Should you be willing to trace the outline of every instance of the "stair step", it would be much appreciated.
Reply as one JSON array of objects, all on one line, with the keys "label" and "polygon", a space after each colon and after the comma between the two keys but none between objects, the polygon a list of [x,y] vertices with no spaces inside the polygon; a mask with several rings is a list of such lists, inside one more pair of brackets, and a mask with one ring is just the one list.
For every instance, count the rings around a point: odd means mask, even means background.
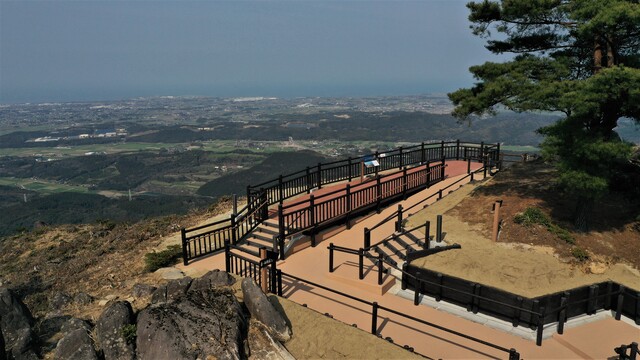
[{"label": "stair step", "polygon": [[260,232],[268,234],[275,236],[279,235],[279,232],[274,230],[272,230],[268,228],[263,227],[259,227],[258,226],[257,231]]},{"label": "stair step", "polygon": [[[249,254],[259,259],[260,257],[259,251],[255,251],[245,247],[239,246],[237,246],[232,249],[237,250]],[[249,243],[246,244],[249,245]]]},{"label": "stair step", "polygon": [[390,263],[394,266],[397,266],[397,262],[391,258],[390,257],[386,252],[379,247],[378,248],[377,246],[375,251],[379,254],[381,254],[386,261]]},{"label": "stair step", "polygon": [[253,238],[269,242],[272,242],[273,240],[273,238],[257,234],[256,232],[253,232],[250,236]]},{"label": "stair step", "polygon": [[272,250],[272,246],[258,242],[252,241],[246,241],[245,245],[252,247],[258,248],[263,248],[263,247],[267,249]]},{"label": "stair step", "polygon": [[278,229],[279,228],[279,224],[276,222],[271,222],[267,220],[266,220],[260,224],[263,225],[267,227]]},{"label": "stair step", "polygon": [[398,249],[389,241],[387,242],[385,242],[384,245],[388,248],[396,255],[401,259],[405,261],[406,257],[403,253],[403,252]]},{"label": "stair step", "polygon": [[411,250],[413,250],[412,247],[399,236],[395,236],[394,238],[397,243],[408,251]]},{"label": "stair step", "polygon": [[402,235],[406,238],[407,238],[415,244],[422,249],[424,248],[424,241],[420,239],[411,233],[406,233]]}]

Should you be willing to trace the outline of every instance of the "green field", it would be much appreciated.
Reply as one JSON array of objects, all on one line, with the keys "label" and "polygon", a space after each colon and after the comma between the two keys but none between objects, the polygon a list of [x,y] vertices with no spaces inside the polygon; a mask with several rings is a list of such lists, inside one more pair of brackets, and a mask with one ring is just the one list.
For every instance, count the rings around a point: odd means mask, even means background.
[{"label": "green field", "polygon": [[85,186],[62,184],[43,180],[39,180],[16,178],[0,178],[0,185],[15,187],[32,191],[36,191],[43,194],[49,194],[65,192],[70,192],[87,193],[92,192]]}]

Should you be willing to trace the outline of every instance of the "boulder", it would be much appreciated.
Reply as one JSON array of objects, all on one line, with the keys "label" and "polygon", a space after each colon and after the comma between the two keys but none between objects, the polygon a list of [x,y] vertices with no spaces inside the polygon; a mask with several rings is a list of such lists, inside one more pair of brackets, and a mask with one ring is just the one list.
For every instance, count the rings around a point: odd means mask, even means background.
[{"label": "boulder", "polygon": [[5,288],[0,288],[0,327],[5,343],[5,350],[8,356],[18,357],[29,352],[35,343],[35,337],[31,329],[33,322],[32,316],[28,308],[9,290]]},{"label": "boulder", "polygon": [[93,302],[94,300],[93,296],[90,295],[84,292],[80,292],[75,295],[73,300],[75,304],[82,305],[87,305]]},{"label": "boulder", "polygon": [[90,337],[87,331],[83,329],[76,329],[64,336],[58,343],[55,350],[54,358],[58,360],[99,360]]},{"label": "boulder", "polygon": [[78,329],[84,329],[87,333],[91,332],[92,327],[90,323],[87,321],[82,319],[76,318],[70,318],[63,324],[61,328],[61,332],[66,335],[67,334]]},{"label": "boulder", "polygon": [[264,324],[274,338],[280,341],[285,342],[289,340],[291,336],[291,330],[282,314],[271,304],[266,296],[252,278],[244,278],[241,284],[244,302],[252,317]]},{"label": "boulder", "polygon": [[161,268],[157,270],[156,269],[155,275],[156,274],[163,279],[170,280],[174,280],[183,278],[185,275],[182,271],[174,267],[164,267],[166,268]]},{"label": "boulder", "polygon": [[186,294],[192,282],[192,278],[188,277],[183,278],[169,281],[167,284],[160,287],[156,290],[152,296],[151,302],[155,304],[174,300]]},{"label": "boulder", "polygon": [[50,300],[49,298],[49,310],[54,312],[62,309],[73,302],[73,298],[68,294],[64,292],[56,292]]},{"label": "boulder", "polygon": [[247,341],[249,348],[249,360],[296,360],[281,343],[272,337],[265,325],[257,321],[252,321],[249,328]]},{"label": "boulder", "polygon": [[109,305],[101,314],[96,324],[96,329],[97,339],[104,354],[105,360],[118,359],[135,359],[135,351],[132,340],[125,338],[125,327],[133,324],[133,311],[130,303],[123,301],[116,301]]},{"label": "boulder", "polygon": [[233,359],[244,358],[243,343],[243,336],[246,323],[241,306],[233,294],[232,290],[227,288],[221,288],[208,291],[192,291],[176,300],[153,305],[140,312],[137,324],[137,336],[136,345],[138,358],[143,360],[152,359]]},{"label": "boulder", "polygon": [[4,338],[2,334],[1,327],[0,330],[0,360],[7,360],[7,355],[5,351],[5,345]]},{"label": "boulder", "polygon": [[135,284],[133,287],[132,292],[132,296],[135,298],[143,298],[151,296],[157,288],[154,286],[146,284]]},{"label": "boulder", "polygon": [[188,291],[198,291],[207,290],[222,286],[229,286],[235,283],[235,278],[228,273],[223,271],[213,270],[206,273],[206,274],[199,278],[194,279]]}]

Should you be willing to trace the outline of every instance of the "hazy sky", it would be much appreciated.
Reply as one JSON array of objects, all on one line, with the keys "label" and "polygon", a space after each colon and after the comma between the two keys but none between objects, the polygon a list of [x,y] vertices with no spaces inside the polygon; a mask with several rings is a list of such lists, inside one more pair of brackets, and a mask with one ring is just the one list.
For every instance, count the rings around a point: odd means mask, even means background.
[{"label": "hazy sky", "polygon": [[0,1],[0,102],[100,100],[159,95],[260,96],[294,97],[299,96],[358,96],[414,94],[451,91],[473,83],[467,67],[495,58],[483,46],[483,40],[473,36],[468,28],[466,0],[424,1],[64,1]]}]

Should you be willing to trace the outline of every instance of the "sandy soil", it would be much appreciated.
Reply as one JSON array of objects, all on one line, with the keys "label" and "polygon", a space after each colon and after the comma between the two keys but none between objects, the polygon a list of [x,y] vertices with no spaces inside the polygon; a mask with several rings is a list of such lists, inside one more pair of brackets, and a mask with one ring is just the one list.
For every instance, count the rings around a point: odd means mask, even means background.
[{"label": "sandy soil", "polygon": [[423,223],[428,220],[435,224],[437,214],[443,214],[443,229],[446,243],[459,243],[463,249],[442,252],[417,260],[413,264],[432,270],[478,282],[482,284],[499,288],[528,297],[533,297],[603,281],[612,280],[635,289],[640,289],[640,271],[629,265],[620,263],[608,265],[602,274],[586,273],[583,267],[566,261],[556,254],[553,248],[546,246],[537,246],[529,244],[501,242],[495,243],[491,241],[483,224],[472,225],[456,216],[457,211],[450,211],[471,194],[480,183],[467,185],[413,216],[409,220],[409,227]]},{"label": "sandy soil", "polygon": [[310,309],[283,298],[271,296],[270,300],[278,307],[284,310],[291,326],[293,334],[292,338],[284,345],[296,359],[423,359],[422,357],[411,353],[406,350],[379,338],[361,329],[356,328],[327,317]]}]

